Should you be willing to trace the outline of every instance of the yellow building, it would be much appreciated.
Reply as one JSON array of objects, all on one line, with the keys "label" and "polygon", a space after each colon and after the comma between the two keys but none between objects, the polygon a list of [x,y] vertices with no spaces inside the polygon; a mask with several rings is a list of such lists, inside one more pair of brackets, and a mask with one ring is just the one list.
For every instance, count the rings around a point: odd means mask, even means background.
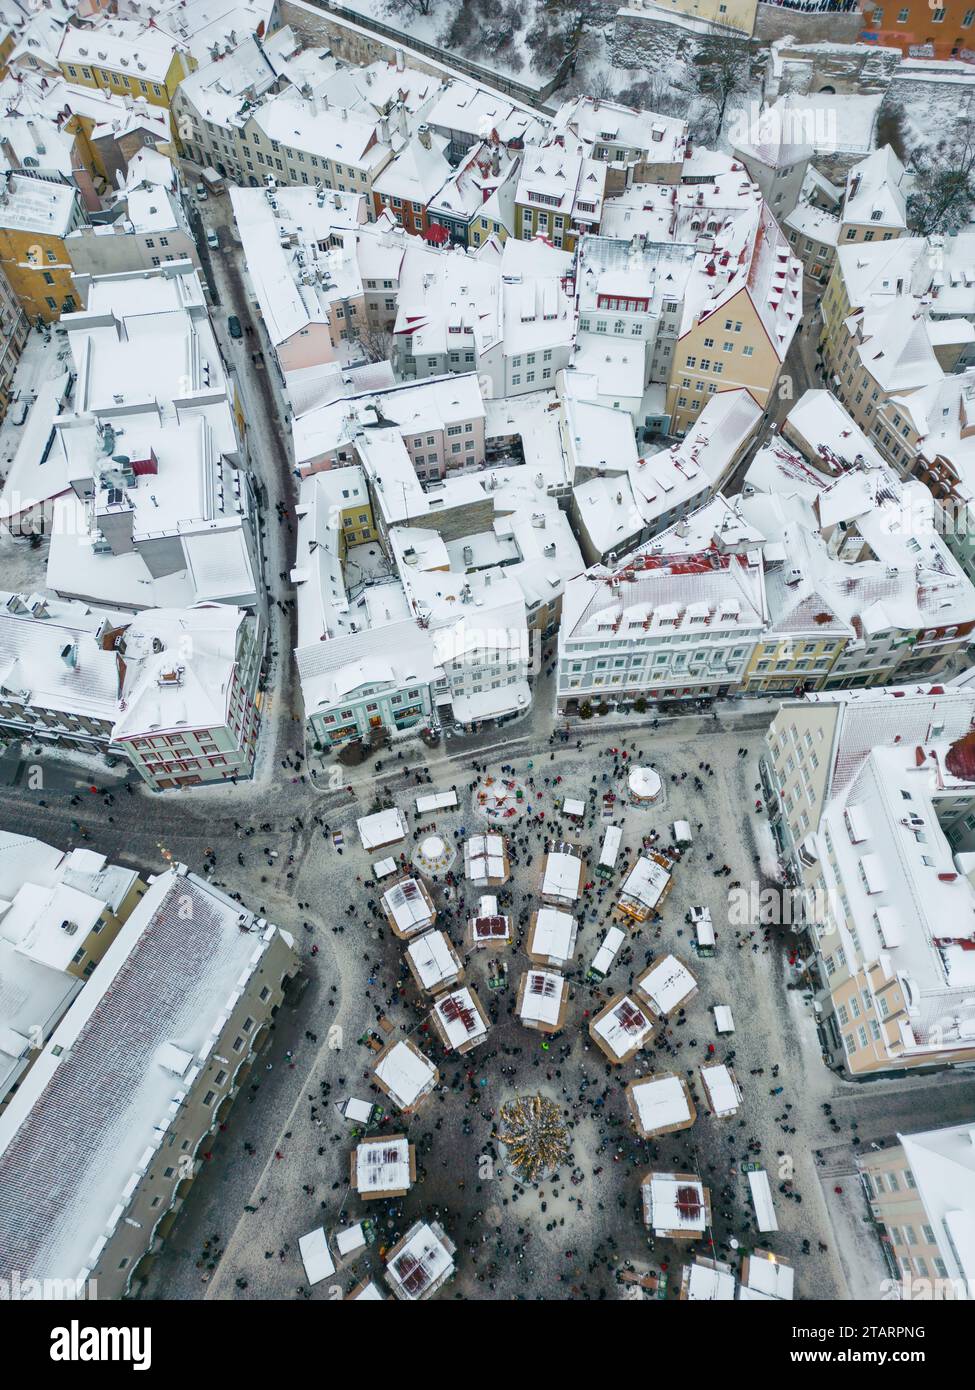
[{"label": "yellow building", "polygon": [[[956,871],[949,839],[975,804],[975,782],[959,775],[952,786],[933,790],[917,781],[917,757],[936,742],[948,767],[968,736],[972,713],[972,693],[915,687],[879,690],[851,704],[829,696],[783,703],[766,736],[767,751],[759,767],[770,808],[769,824],[782,861],[788,863],[799,892],[790,905],[794,929],[808,932],[807,970],[815,994],[820,1041],[830,1064],[852,1075],[972,1062],[975,1043],[947,1010],[959,998],[966,961],[953,924],[971,910],[973,883]],[[925,855],[912,855],[901,842],[925,845]],[[903,974],[904,951],[910,951],[911,979]],[[967,769],[969,753],[965,748],[958,767]]]},{"label": "yellow building", "polygon": [[970,1246],[956,1240],[958,1231],[970,1226],[975,1212],[971,1193],[975,1192],[975,1146],[972,1142],[972,1126],[970,1122],[922,1133],[897,1134],[898,1143],[863,1155],[857,1160],[860,1177],[869,1200],[871,1214],[878,1227],[882,1251],[907,1300],[960,1299],[971,1297],[975,1268]]},{"label": "yellow building", "polygon": [[0,263],[12,290],[24,311],[32,321],[55,322],[61,314],[78,309],[70,259],[63,238],[85,220],[75,188],[21,175],[8,175],[0,196]]},{"label": "yellow building", "polygon": [[142,97],[150,104],[170,108],[178,84],[196,68],[196,62],[189,53],[158,29],[149,30],[141,23],[112,20],[93,30],[66,28],[59,53],[59,65],[67,81],[73,84],[105,90],[116,96]]},{"label": "yellow building", "polygon": [[756,644],[743,678],[742,687],[745,692],[753,694],[796,693],[822,689],[833,666],[853,633],[823,604],[823,633],[815,631],[776,632],[773,628]]},{"label": "yellow building", "polygon": [[667,13],[677,14],[733,29],[750,38],[754,30],[757,8],[757,0],[629,0],[628,8],[648,11],[661,10]]},{"label": "yellow building", "polygon": [[744,388],[764,410],[776,385],[787,352],[802,316],[802,269],[764,201],[750,219],[738,219],[723,236],[716,236],[714,250],[698,254],[685,294],[682,327],[674,347],[666,400],[673,434],[683,434],[694,424],[709,397],[721,391]]}]

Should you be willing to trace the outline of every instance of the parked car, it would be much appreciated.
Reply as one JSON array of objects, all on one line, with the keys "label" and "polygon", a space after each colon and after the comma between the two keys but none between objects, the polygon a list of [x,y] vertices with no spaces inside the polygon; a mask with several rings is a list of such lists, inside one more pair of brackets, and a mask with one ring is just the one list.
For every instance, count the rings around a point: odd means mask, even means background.
[{"label": "parked car", "polygon": [[206,200],[208,196],[206,186],[200,181],[195,187],[195,196],[200,201]]},{"label": "parked car", "polygon": [[207,245],[212,248],[217,249],[219,248],[219,239],[215,229],[208,229],[206,235]]},{"label": "parked car", "polygon": [[228,327],[231,337],[235,339],[241,339],[243,335],[242,327],[239,318],[233,314],[228,317]]}]

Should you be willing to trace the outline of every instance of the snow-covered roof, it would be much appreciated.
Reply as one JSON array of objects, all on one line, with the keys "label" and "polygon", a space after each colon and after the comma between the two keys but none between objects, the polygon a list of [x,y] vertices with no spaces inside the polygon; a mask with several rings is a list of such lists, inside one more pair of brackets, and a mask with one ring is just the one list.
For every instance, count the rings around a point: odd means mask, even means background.
[{"label": "snow-covered roof", "polygon": [[357,826],[363,846],[367,851],[400,841],[406,837],[407,827],[404,817],[397,807],[357,819]]},{"label": "snow-covered roof", "polygon": [[406,1136],[383,1136],[363,1140],[356,1146],[355,1159],[356,1189],[361,1196],[378,1196],[382,1194],[406,1191],[411,1185],[410,1145]]},{"label": "snow-covered roof", "polygon": [[506,854],[503,836],[496,833],[472,836],[465,842],[464,852],[465,860],[465,874],[474,884],[502,883],[506,876]]},{"label": "snow-covered roof", "polygon": [[62,239],[81,218],[75,186],[19,174],[9,174],[0,193],[0,228],[49,236]]},{"label": "snow-covered roof", "polygon": [[411,1301],[426,1297],[454,1271],[453,1247],[447,1245],[439,1226],[417,1222],[392,1252],[386,1267],[386,1276],[399,1297]]},{"label": "snow-covered roof", "polygon": [[567,986],[563,977],[555,971],[529,970],[524,977],[523,987],[520,991],[519,1016],[524,1020],[550,1025],[557,1025]]},{"label": "snow-covered roof", "polygon": [[601,99],[580,95],[563,104],[556,113],[552,122],[553,132],[565,128],[597,152],[600,159],[617,160],[617,150],[623,151],[626,160],[641,154],[649,162],[662,164],[682,162],[687,142],[687,121]]},{"label": "snow-covered roof", "polygon": [[437,998],[433,1012],[450,1048],[465,1049],[487,1037],[488,1025],[475,996],[469,988],[463,987]]},{"label": "snow-covered roof", "polygon": [[740,1301],[792,1300],[794,1296],[794,1269],[788,1262],[767,1251],[753,1249],[743,1262],[742,1279],[738,1295]]},{"label": "snow-covered roof", "polygon": [[[212,886],[181,868],[157,877],[129,916],[92,977],[47,1044],[0,1119],[0,1230],[6,1265],[32,1277],[75,1278],[88,1271],[124,1213],[129,1192],[145,1172],[172,1123],[173,1112],[206,1062],[226,1020],[229,999],[235,1002],[260,964],[276,932]],[[160,1056],[174,1041],[192,1063],[184,1075],[176,1076]]]},{"label": "snow-covered roof", "polygon": [[734,1074],[730,1068],[724,1064],[708,1064],[700,1067],[700,1075],[713,1113],[720,1118],[735,1114],[741,1105],[742,1095]]},{"label": "snow-covered roof", "polygon": [[658,1013],[665,1017],[678,1010],[697,989],[697,982],[689,970],[675,956],[668,954],[655,961],[650,970],[637,980],[637,989],[648,998]]},{"label": "snow-covered roof", "polygon": [[686,1084],[674,1074],[661,1077],[650,1077],[631,1084],[630,1093],[639,1118],[640,1127],[648,1134],[690,1122],[692,1115]]},{"label": "snow-covered roof", "polygon": [[646,1222],[658,1233],[673,1231],[689,1234],[706,1230],[708,1214],[705,1188],[699,1180],[676,1174],[653,1172],[641,1184]]},{"label": "snow-covered roof", "polygon": [[230,195],[250,280],[272,343],[278,348],[311,325],[330,323],[334,304],[363,295],[363,286],[357,262],[355,229],[366,220],[365,199],[360,195],[299,187],[275,189],[272,199],[264,189],[231,187]]},{"label": "snow-covered roof", "polygon": [[655,1027],[653,1019],[631,996],[623,995],[610,1002],[602,1013],[591,1025],[592,1031],[604,1042],[608,1049],[617,1059],[622,1060],[638,1050],[652,1037]]},{"label": "snow-covered roof", "polygon": [[865,225],[901,230],[906,229],[906,195],[904,187],[905,168],[890,145],[884,145],[853,166],[847,177],[841,221],[844,226]]},{"label": "snow-covered roof", "polygon": [[671,876],[669,870],[656,858],[645,855],[640,855],[627,875],[621,887],[619,896],[621,901],[631,902],[646,910],[653,911],[660,901],[670,882]]},{"label": "snow-covered roof", "polygon": [[949,1277],[965,1280],[968,1288],[975,1277],[975,1148],[971,1122],[950,1127],[908,1135],[898,1134],[899,1139],[942,1257],[948,1268]]},{"label": "snow-covered roof", "polygon": [[546,856],[541,889],[542,895],[555,897],[563,901],[573,902],[578,898],[582,882],[583,862],[577,853],[566,851],[552,851]]},{"label": "snow-covered roof", "polygon": [[409,942],[406,951],[423,987],[433,992],[443,984],[452,980],[459,974],[461,967],[449,939],[441,930],[427,931],[421,936]]},{"label": "snow-covered roof", "polygon": [[185,728],[216,729],[230,722],[230,703],[237,667],[238,633],[246,618],[242,609],[218,604],[202,604],[192,608],[148,610],[131,621],[121,639],[125,674],[113,737],[118,740]]},{"label": "snow-covered roof", "polygon": [[374,1070],[376,1076],[387,1090],[390,1096],[400,1108],[407,1109],[416,1103],[419,1097],[430,1088],[436,1077],[436,1068],[410,1042],[401,1040],[394,1043],[377,1062]]},{"label": "snow-covered roof", "polygon": [[[70,26],[65,29],[58,56],[61,63],[104,68],[121,72],[129,72],[134,81],[163,84],[175,56],[184,46],[181,41],[175,40],[156,26],[151,27],[140,20],[102,19],[94,30]],[[184,71],[190,71],[187,63]]]},{"label": "snow-covered roof", "polygon": [[578,928],[574,916],[558,909],[542,907],[535,914],[528,950],[529,954],[560,962],[568,962],[574,954]]},{"label": "snow-covered roof", "polygon": [[684,1266],[682,1280],[682,1293],[687,1301],[734,1301],[736,1283],[734,1275],[730,1267],[716,1261],[706,1260],[695,1260],[690,1266]]},{"label": "snow-covered roof", "polygon": [[[435,920],[435,912],[424,884],[415,878],[408,877],[391,886],[382,896],[383,908],[392,919],[398,932],[404,936],[412,935],[430,925]],[[389,834],[390,825],[378,833]]]}]

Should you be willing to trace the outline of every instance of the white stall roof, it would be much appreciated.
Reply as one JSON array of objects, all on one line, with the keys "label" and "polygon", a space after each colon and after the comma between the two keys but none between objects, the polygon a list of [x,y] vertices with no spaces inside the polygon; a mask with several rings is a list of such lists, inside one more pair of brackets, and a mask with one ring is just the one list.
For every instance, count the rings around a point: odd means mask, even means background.
[{"label": "white stall roof", "polygon": [[367,851],[379,848],[404,839],[408,831],[405,820],[398,808],[391,808],[357,820],[357,827],[363,845]]},{"label": "white stall roof", "polygon": [[616,1057],[623,1057],[633,1049],[642,1045],[653,1032],[654,1023],[643,1009],[629,996],[624,996],[606,1015],[593,1025],[595,1033],[602,1037]]},{"label": "white stall roof", "polygon": [[558,1019],[565,987],[565,980],[555,972],[534,970],[529,972],[521,1005],[520,1014],[523,1019],[554,1025]]},{"label": "white stall roof", "polygon": [[362,1223],[353,1226],[339,1230],[334,1235],[335,1246],[340,1255],[344,1257],[366,1247],[366,1241]]},{"label": "white stall roof", "polygon": [[650,910],[654,909],[661,899],[671,877],[670,871],[654,859],[640,855],[620,889],[620,898],[630,898]]},{"label": "white stall roof", "polygon": [[355,1153],[357,1190],[361,1193],[393,1192],[407,1189],[411,1186],[409,1141],[404,1137],[372,1140],[359,1145]]},{"label": "white stall roof", "polygon": [[690,824],[685,820],[678,820],[673,823],[673,835],[675,840],[679,842],[692,842],[693,838]]},{"label": "white stall roof", "polygon": [[457,807],[458,803],[456,792],[452,791],[420,795],[416,796],[416,809],[419,814],[437,810]]},{"label": "white stall roof", "polygon": [[452,953],[449,940],[442,931],[434,930],[425,933],[408,944],[407,951],[423,987],[432,990],[445,981],[451,980],[458,974],[458,964]]},{"label": "white stall roof", "polygon": [[404,1108],[412,1105],[429,1084],[435,1074],[435,1067],[423,1056],[416,1052],[403,1041],[398,1041],[376,1065],[375,1074],[388,1089],[392,1097]]},{"label": "white stall roof", "polygon": [[719,1033],[731,1033],[735,1031],[735,1027],[731,1008],[729,1006],[717,1005],[713,1008],[716,1028]]},{"label": "white stall roof", "polygon": [[581,875],[581,860],[573,854],[555,851],[547,855],[542,890],[543,895],[575,900],[579,894]]},{"label": "white stall roof", "polygon": [[764,1169],[748,1171],[748,1177],[752,1199],[756,1215],[756,1225],[761,1232],[774,1231],[778,1229],[768,1177]]},{"label": "white stall roof", "polygon": [[650,1131],[684,1123],[690,1119],[690,1111],[685,1091],[680,1079],[674,1075],[657,1079],[648,1079],[633,1086],[632,1093],[643,1130]]},{"label": "white stall roof", "polygon": [[434,1006],[451,1047],[460,1047],[474,1040],[486,1036],[487,1027],[478,1010],[470,991],[465,987],[437,999]]},{"label": "white stall roof", "polygon": [[504,839],[499,833],[473,836],[465,843],[465,863],[467,876],[474,882],[484,883],[492,879],[504,879]]},{"label": "white stall roof", "polygon": [[529,950],[535,955],[566,961],[572,958],[575,951],[577,932],[575,918],[569,913],[558,909],[542,907],[538,910]]},{"label": "white stall roof", "polygon": [[734,1299],[735,1283],[734,1274],[723,1268],[716,1269],[696,1262],[689,1267],[686,1296],[688,1301],[729,1301]]},{"label": "white stall roof", "polygon": [[604,975],[608,972],[625,938],[625,934],[623,930],[617,927],[610,927],[592,962],[592,968]]},{"label": "white stall roof", "polygon": [[372,1102],[351,1098],[346,1101],[343,1113],[345,1118],[360,1123],[365,1123],[370,1120],[373,1109]]},{"label": "white stall roof", "polygon": [[398,866],[396,859],[389,857],[373,863],[372,867],[375,878],[378,880],[388,876],[396,871]]},{"label": "white stall roof", "polygon": [[434,913],[417,880],[408,878],[394,885],[384,893],[382,900],[387,911],[392,917],[400,931],[406,934],[414,932],[433,921]]},{"label": "white stall roof", "polygon": [[741,1093],[733,1074],[725,1064],[716,1064],[701,1067],[701,1075],[712,1109],[717,1116],[722,1117],[736,1113],[741,1103]]},{"label": "white stall roof", "polygon": [[696,988],[696,981],[687,968],[674,956],[668,955],[660,959],[638,982],[640,989],[652,1002],[660,1014],[667,1015],[679,1008],[683,1002]]},{"label": "white stall roof", "polygon": [[319,1227],[299,1238],[299,1249],[309,1284],[314,1285],[335,1273],[335,1266],[329,1251],[326,1235],[323,1227]]},{"label": "white stall roof", "polygon": [[706,907],[699,911],[693,918],[693,923],[698,944],[702,946],[709,946],[715,944],[715,936],[710,909]]},{"label": "white stall roof", "polygon": [[584,802],[580,800],[571,798],[564,798],[562,807],[564,814],[577,818],[582,818],[585,814],[586,807]]},{"label": "white stall roof", "polygon": [[747,1283],[742,1283],[739,1292],[739,1299],[760,1301],[775,1300],[791,1301],[794,1296],[794,1271],[792,1266],[773,1257],[756,1251],[751,1254],[748,1261],[748,1276]]},{"label": "white stall roof", "polygon": [[622,827],[611,825],[606,829],[599,861],[600,867],[611,869],[615,867],[621,843],[622,833]]}]

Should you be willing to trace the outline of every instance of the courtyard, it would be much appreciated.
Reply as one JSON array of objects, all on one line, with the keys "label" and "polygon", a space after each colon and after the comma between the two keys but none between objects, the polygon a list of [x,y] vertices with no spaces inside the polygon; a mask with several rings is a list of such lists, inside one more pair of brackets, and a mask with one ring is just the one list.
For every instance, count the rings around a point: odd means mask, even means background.
[{"label": "courtyard", "polygon": [[[382,1282],[382,1254],[420,1217],[437,1218],[457,1246],[457,1275],[442,1297],[483,1298],[622,1298],[621,1272],[667,1274],[667,1297],[677,1297],[681,1265],[695,1253],[737,1260],[751,1248],[768,1248],[796,1264],[797,1297],[843,1298],[848,1284],[833,1247],[828,1188],[819,1183],[814,1152],[825,1127],[820,1106],[837,1092],[837,1079],[822,1063],[812,1012],[790,960],[791,932],[728,924],[729,884],[766,886],[771,848],[763,814],[754,812],[761,740],[701,723],[697,738],[680,722],[657,731],[637,726],[624,744],[621,723],[542,747],[532,755],[477,754],[403,774],[403,763],[387,755],[379,772],[363,768],[355,792],[316,798],[293,786],[285,805],[303,821],[282,854],[280,832],[236,831],[246,867],[228,869],[226,881],[294,932],[307,961],[304,994],[280,1012],[272,1044],[201,1165],[202,1171],[153,1268],[145,1292],[149,1297],[340,1297],[365,1277]],[[523,792],[518,813],[504,824],[512,877],[498,893],[498,910],[512,916],[514,940],[502,953],[470,951],[464,929],[482,890],[464,881],[462,853],[452,858],[453,887],[443,873],[423,879],[437,910],[436,928],[447,933],[491,1024],[486,1041],[463,1056],[446,1049],[429,1024],[431,1000],[421,993],[382,911],[372,864],[383,856],[413,853],[433,833],[452,847],[489,829],[479,796],[487,779],[509,781]],[[514,1010],[532,912],[537,909],[545,844],[577,845],[585,861],[574,959],[563,968],[570,994],[562,1028],[551,1037],[524,1027]],[[631,989],[650,960],[672,952],[694,974],[698,991],[629,1062],[613,1067],[590,1037],[589,1022],[609,1000]],[[537,1092],[557,1103],[568,1127],[571,1156],[548,1181],[522,1188],[499,1160],[493,1136],[500,1106],[513,1097]],[[625,924],[613,908],[621,885],[642,844],[671,845],[670,825],[681,818],[692,826],[693,844],[676,864],[659,920],[633,925],[605,980],[586,978],[607,926]],[[403,1198],[363,1203],[349,1186],[349,1156],[360,1135],[337,1107],[349,1097],[374,1101],[386,1112],[368,1134],[405,1134],[416,1147],[417,1181]],[[643,1223],[640,1182],[649,1170],[696,1173],[711,1190],[713,1244],[650,1239]],[[440,1085],[415,1115],[402,1115],[371,1083],[376,1046],[407,1037],[439,1068]],[[645,1140],[638,1137],[627,1102],[627,1083],[665,1071],[689,1083],[698,1113],[693,1127]],[[372,1242],[361,1256],[309,1291],[298,1251],[298,1238],[321,1224],[329,1234],[367,1218]],[[383,804],[400,808],[409,826],[406,841],[369,854],[360,846],[355,820]],[[741,1107],[730,1119],[710,1115],[698,1067],[730,1062],[742,1089]],[[779,1230],[758,1234],[743,1164],[760,1163],[769,1173]],[[627,793],[631,762],[654,766],[664,792],[658,804],[631,805]],[[686,916],[692,907],[709,908],[717,938],[714,956],[697,956]],[[621,827],[621,849],[613,876],[596,876],[605,828]],[[454,788],[459,806],[417,816],[415,795]],[[737,1031],[722,1037],[715,1030],[714,1005],[730,1006]],[[560,814],[564,798],[586,806],[581,819]]]}]

